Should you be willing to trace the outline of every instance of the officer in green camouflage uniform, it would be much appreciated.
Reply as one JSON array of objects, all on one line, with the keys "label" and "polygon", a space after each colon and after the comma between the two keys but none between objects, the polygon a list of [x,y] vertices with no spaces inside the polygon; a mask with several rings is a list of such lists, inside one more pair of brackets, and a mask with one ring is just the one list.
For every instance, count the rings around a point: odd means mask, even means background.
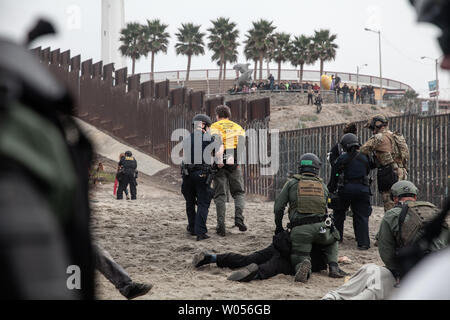
[{"label": "officer in green camouflage uniform", "polygon": [[[416,186],[410,181],[399,181],[392,186],[391,191],[391,198],[395,203],[395,207],[386,212],[381,223],[377,236],[379,254],[386,266],[398,280],[399,276],[398,267],[395,262],[396,252],[402,247],[410,244],[420,236],[421,225],[435,217],[440,212],[433,204],[425,201],[416,201],[418,190]],[[450,234],[447,225],[444,225],[444,229],[439,238],[434,240],[432,244],[432,251],[441,249],[447,246]],[[407,210],[402,218],[402,210],[403,206],[408,206]],[[416,211],[419,215],[415,216]]]},{"label": "officer in green camouflage uniform", "polygon": [[318,175],[321,164],[320,160],[315,154],[307,153],[302,156],[300,160],[300,174],[294,175],[292,179],[288,180],[284,186],[279,196],[276,198],[274,206],[276,233],[283,231],[282,221],[285,207],[289,202],[289,220],[288,229],[291,229],[290,236],[292,243],[291,258],[291,262],[296,271],[295,281],[306,282],[310,276],[311,270],[311,260],[310,255],[313,243],[323,246],[323,252],[329,266],[329,277],[340,278],[346,274],[338,268],[337,260],[338,256],[338,241],[340,238],[338,230],[332,227],[331,219],[327,214],[327,204],[328,190],[326,186]]},{"label": "officer in green camouflage uniform", "polygon": [[391,132],[388,128],[388,121],[386,117],[382,115],[376,115],[369,120],[365,127],[371,129],[374,135],[360,148],[360,152],[369,156],[374,156],[377,167],[377,175],[378,189],[382,196],[385,212],[392,208],[394,204],[390,197],[390,189],[393,184],[398,181],[407,179],[407,170],[409,158],[409,151],[403,136],[398,133]]}]

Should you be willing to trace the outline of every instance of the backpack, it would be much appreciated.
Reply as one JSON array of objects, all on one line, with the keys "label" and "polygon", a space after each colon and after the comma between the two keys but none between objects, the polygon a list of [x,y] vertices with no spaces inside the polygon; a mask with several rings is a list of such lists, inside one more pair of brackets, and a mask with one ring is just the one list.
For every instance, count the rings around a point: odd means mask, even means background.
[{"label": "backpack", "polygon": [[[422,235],[424,226],[439,214],[439,209],[434,205],[428,202],[422,201],[416,201],[414,202],[407,202],[402,205],[402,210],[399,217],[399,230],[397,236],[397,244],[401,247],[410,245]],[[444,221],[443,226],[448,228],[447,224]]]},{"label": "backpack", "polygon": [[393,147],[393,156],[394,160],[400,159],[404,167],[407,168],[408,162],[410,156],[409,153],[409,149],[405,139],[403,135],[400,133],[396,131],[397,132],[393,132],[391,136],[393,141],[392,145]]}]

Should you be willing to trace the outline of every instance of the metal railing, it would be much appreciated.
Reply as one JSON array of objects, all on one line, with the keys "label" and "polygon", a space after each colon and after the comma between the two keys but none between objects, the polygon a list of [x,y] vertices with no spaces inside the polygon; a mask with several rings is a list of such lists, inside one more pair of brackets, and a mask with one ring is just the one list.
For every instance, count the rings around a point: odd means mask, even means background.
[{"label": "metal railing", "polygon": [[[374,87],[378,87],[380,83],[380,77],[368,75],[351,73],[330,71],[324,71],[324,74],[329,75],[336,75],[340,77],[342,82],[356,83],[358,78],[358,83],[361,85],[373,85]],[[184,82],[186,78],[186,70],[178,70],[172,71],[154,72],[154,80],[156,81],[169,80],[173,82]],[[191,70],[190,72],[189,81],[204,80],[211,80],[213,81],[218,79],[220,71],[219,69],[202,69],[198,70]],[[383,87],[390,89],[399,89],[412,90],[412,87],[402,82],[386,78],[383,78]],[[281,69],[281,73],[280,78],[284,81],[298,81],[300,77],[300,71],[295,69]],[[303,81],[314,82],[319,82],[320,78],[320,71],[310,70],[303,70]],[[238,77],[238,73],[232,69],[226,69],[225,79],[232,80]],[[150,80],[150,73],[142,73],[141,78],[145,81]],[[265,68],[262,74],[262,79],[265,80],[268,78],[269,74]],[[274,69],[269,72],[276,77],[278,70]],[[256,77],[257,81],[255,82],[259,82],[259,71],[257,71]]]}]

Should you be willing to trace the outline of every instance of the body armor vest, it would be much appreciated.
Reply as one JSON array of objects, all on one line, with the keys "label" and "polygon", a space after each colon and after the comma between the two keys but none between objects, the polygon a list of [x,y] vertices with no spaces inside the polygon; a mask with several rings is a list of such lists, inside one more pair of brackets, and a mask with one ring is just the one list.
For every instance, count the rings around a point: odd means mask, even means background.
[{"label": "body armor vest", "polygon": [[322,181],[319,177],[306,176],[302,175],[295,175],[294,178],[298,179],[297,200],[297,212],[301,214],[322,214],[326,213],[327,207],[327,203],[324,194],[324,189]]}]

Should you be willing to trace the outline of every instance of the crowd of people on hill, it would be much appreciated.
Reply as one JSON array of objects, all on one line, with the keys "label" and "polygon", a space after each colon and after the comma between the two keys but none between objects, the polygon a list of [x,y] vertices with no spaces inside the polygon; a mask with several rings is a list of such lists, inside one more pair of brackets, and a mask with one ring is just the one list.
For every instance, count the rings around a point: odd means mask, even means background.
[{"label": "crowd of people on hill", "polygon": [[320,86],[316,83],[308,83],[310,82],[301,83],[293,81],[283,81],[278,84],[273,80],[273,76],[271,75],[268,80],[257,83],[253,81],[249,86],[245,85],[241,87],[236,84],[228,90],[228,93],[233,94],[249,93],[253,93],[257,91],[288,91],[308,93],[307,92],[310,85],[316,94],[320,90]]},{"label": "crowd of people on hill", "polygon": [[[320,90],[320,85],[316,83],[312,83],[306,82],[302,83],[294,81],[281,81],[279,84],[275,82],[273,75],[271,73],[269,77],[266,81],[260,81],[258,85],[254,80],[249,86],[245,85],[241,87],[235,84],[233,87],[228,90],[228,94],[245,94],[254,93],[258,91],[273,91],[278,92],[283,91],[287,91],[304,93],[308,93],[308,105],[311,98],[311,104],[313,95],[317,96]],[[376,104],[374,87],[372,85],[364,86],[349,86],[345,82],[342,86],[340,77],[332,75],[332,81],[331,90],[335,92],[336,103],[343,103],[362,104],[367,103],[375,105]]]},{"label": "crowd of people on hill", "polygon": [[[355,89],[352,85],[349,87],[345,82],[342,87],[338,83],[334,88],[336,99],[336,103],[344,103],[361,104],[368,103],[374,105],[376,104],[375,98],[375,94],[374,89],[372,85],[359,87],[358,85]],[[342,99],[340,98],[342,94]]]}]

